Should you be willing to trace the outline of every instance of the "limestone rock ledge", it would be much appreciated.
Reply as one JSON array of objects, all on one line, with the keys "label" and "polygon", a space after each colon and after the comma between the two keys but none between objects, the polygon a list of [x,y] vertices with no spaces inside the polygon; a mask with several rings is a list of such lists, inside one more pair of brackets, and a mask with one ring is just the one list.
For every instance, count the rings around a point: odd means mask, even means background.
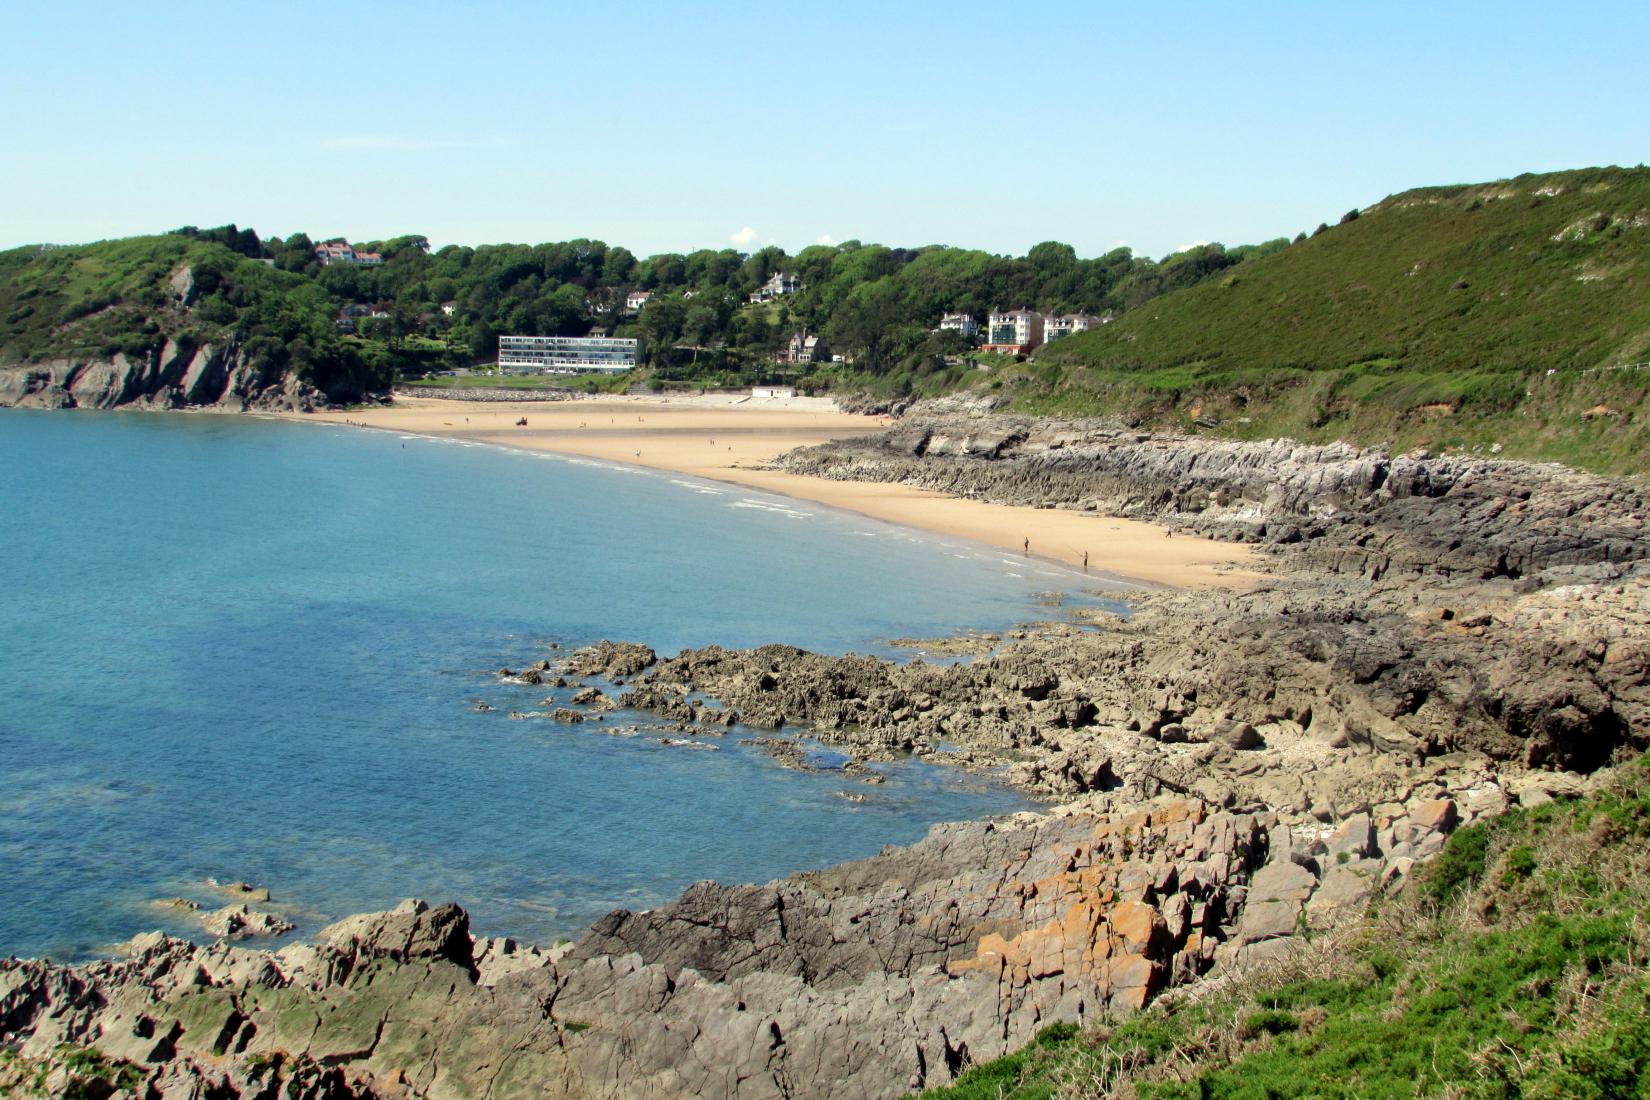
[{"label": "limestone rock ledge", "polygon": [[168,340],[159,351],[143,357],[117,353],[110,358],[58,359],[32,365],[0,367],[0,407],[40,408],[151,409],[213,408],[223,410],[309,411],[338,400],[360,400],[361,394],[327,394],[284,369],[255,364],[235,344],[217,345]]},{"label": "limestone rock ledge", "polygon": [[316,942],[271,953],[147,935],[132,941],[126,958],[71,967],[29,960],[0,961],[0,1042],[47,1061],[67,1043],[135,1064],[146,1096],[427,1097],[892,1096],[951,1080],[968,1065],[1019,1047],[1043,1024],[1137,1009],[1167,987],[1286,952],[1301,930],[1327,926],[1405,880],[1416,859],[1438,851],[1450,830],[1507,804],[1478,793],[1424,790],[1410,805],[1385,805],[1331,826],[1282,825],[1274,813],[1221,811],[1197,800],[1167,800],[1130,813],[1070,813],[938,826],[916,846],[759,886],[694,885],[675,903],[652,912],[614,911],[573,945],[550,952],[472,936],[464,910],[409,900],[391,912],[349,918],[321,932]]}]

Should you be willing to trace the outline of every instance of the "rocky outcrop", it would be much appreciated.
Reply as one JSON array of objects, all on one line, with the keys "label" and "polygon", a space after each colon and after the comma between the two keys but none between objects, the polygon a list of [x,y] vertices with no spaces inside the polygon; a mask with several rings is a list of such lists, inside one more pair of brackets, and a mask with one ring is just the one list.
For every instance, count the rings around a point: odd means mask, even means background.
[{"label": "rocky outcrop", "polygon": [[335,400],[360,399],[358,394],[327,395],[285,369],[258,366],[249,361],[237,344],[215,345],[168,340],[160,349],[146,356],[133,357],[118,353],[107,359],[57,359],[26,366],[0,367],[0,406],[35,408],[113,408],[176,409],[192,407],[211,407],[231,411],[254,410],[286,410],[309,411]]},{"label": "rocky outcrop", "polygon": [[0,963],[0,1040],[44,1065],[65,1048],[92,1047],[167,1095],[338,1097],[894,1096],[951,1080],[968,1065],[1020,1046],[1043,1024],[1138,1009],[1159,991],[1206,974],[1252,965],[1290,951],[1301,929],[1329,927],[1406,880],[1415,861],[1439,850],[1451,829],[1505,806],[1509,794],[1481,775],[1470,788],[1425,781],[1408,803],[1372,805],[1340,826],[1285,823],[1265,809],[1219,811],[1198,800],[1161,800],[1137,812],[1064,814],[941,826],[914,847],[756,887],[701,883],[662,910],[609,914],[572,947],[549,952],[471,936],[463,910],[408,902],[392,912],[351,918],[322,931],[315,943],[267,953],[145,935],[132,942],[126,958],[73,968],[16,959]]},{"label": "rocky outcrop", "polygon": [[934,413],[919,409],[889,432],[795,450],[776,463],[789,472],[835,479],[897,482],[993,502],[1076,509],[1167,523],[1185,531],[1270,545],[1281,558],[1304,567],[1377,579],[1391,575],[1521,578],[1545,571],[1584,569],[1650,559],[1645,517],[1650,514],[1650,495],[1642,483],[1584,474],[1558,466],[1419,452],[1399,455],[1341,444],[1308,447],[1285,439],[1253,442],[1176,437],[1132,431],[1107,422],[1019,418],[955,411],[955,402]]},{"label": "rocky outcrop", "polygon": [[[1258,801],[1274,808],[1338,814],[1352,791],[1388,784],[1399,789],[1416,762],[1464,753],[1515,770],[1534,766],[1589,771],[1650,743],[1650,575],[1634,568],[1613,579],[1532,589],[1514,581],[1427,583],[1292,574],[1243,592],[1156,593],[1137,598],[1130,617],[1088,613],[1094,627],[1033,630],[969,661],[941,665],[811,653],[785,645],[735,651],[712,645],[653,662],[619,700],[680,723],[741,724],[808,737],[846,750],[858,760],[883,760],[908,752],[977,767],[1012,766],[1012,778],[1048,796],[1107,794],[1116,806],[1177,792],[1224,805]],[[578,668],[603,669],[608,659],[596,650],[574,659]],[[622,665],[634,678],[639,655]]]},{"label": "rocky outcrop", "polygon": [[651,648],[637,643],[604,641],[577,652],[566,661],[567,670],[577,675],[602,677],[610,680],[633,675],[654,663],[657,655]]}]

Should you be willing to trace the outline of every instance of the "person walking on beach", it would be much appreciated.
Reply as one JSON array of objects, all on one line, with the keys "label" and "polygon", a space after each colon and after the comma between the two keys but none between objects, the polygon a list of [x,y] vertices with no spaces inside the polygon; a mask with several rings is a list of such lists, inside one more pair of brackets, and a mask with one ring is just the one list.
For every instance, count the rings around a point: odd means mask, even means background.
[{"label": "person walking on beach", "polygon": [[1089,563],[1089,552],[1085,550],[1082,555],[1082,568],[1085,575],[1088,571]]},{"label": "person walking on beach", "polygon": [[1023,556],[1029,556],[1029,537],[1024,539],[1023,546]]}]

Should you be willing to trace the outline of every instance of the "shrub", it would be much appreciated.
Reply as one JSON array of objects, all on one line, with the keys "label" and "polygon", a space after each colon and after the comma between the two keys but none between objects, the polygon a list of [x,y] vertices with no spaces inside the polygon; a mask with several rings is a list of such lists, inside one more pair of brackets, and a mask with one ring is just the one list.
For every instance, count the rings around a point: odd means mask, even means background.
[{"label": "shrub", "polygon": [[1478,881],[1486,870],[1490,834],[1488,827],[1483,823],[1459,829],[1451,835],[1442,852],[1421,876],[1420,887],[1424,896],[1439,904],[1450,901],[1464,888]]}]

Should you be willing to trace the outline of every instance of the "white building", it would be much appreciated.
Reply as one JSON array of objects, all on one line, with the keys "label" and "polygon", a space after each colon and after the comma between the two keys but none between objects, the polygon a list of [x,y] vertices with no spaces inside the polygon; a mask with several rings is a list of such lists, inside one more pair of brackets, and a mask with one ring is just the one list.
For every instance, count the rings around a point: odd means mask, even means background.
[{"label": "white building", "polygon": [[1068,335],[1098,327],[1106,322],[1109,318],[1079,313],[1068,315],[1047,317],[1045,325],[1045,341],[1050,342]]},{"label": "white building", "polygon": [[621,373],[636,367],[641,347],[637,339],[604,337],[510,336],[499,336],[498,368],[565,374],[578,373]]},{"label": "white building", "polygon": [[631,291],[627,296],[625,302],[625,307],[628,312],[639,312],[653,296],[650,291]]},{"label": "white building", "polygon": [[802,286],[799,277],[787,273],[775,272],[764,285],[750,295],[749,301],[753,304],[764,303],[784,295],[798,292]]},{"label": "white building", "polygon": [[375,252],[358,252],[351,247],[347,240],[339,238],[316,246],[314,251],[317,258],[325,266],[337,262],[366,266],[377,265],[383,262],[382,254]]},{"label": "white building", "polygon": [[953,313],[949,312],[944,314],[939,325],[940,331],[954,331],[958,332],[967,339],[972,339],[978,332],[978,324],[971,314],[965,313]]},{"label": "white building", "polygon": [[1041,345],[1044,340],[1044,318],[1040,313],[1026,308],[1007,311],[994,311],[989,315],[988,333],[983,350],[1014,354],[1024,354]]},{"label": "white building", "polygon": [[786,386],[753,386],[751,392],[752,398],[792,399],[797,395],[794,387]]}]

